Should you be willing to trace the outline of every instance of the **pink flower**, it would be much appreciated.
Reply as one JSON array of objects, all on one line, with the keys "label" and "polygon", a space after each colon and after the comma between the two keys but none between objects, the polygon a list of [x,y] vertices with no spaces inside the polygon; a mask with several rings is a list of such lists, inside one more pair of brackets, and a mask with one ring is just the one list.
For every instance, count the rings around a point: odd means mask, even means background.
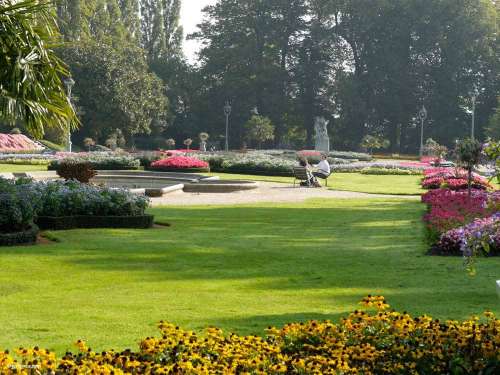
[{"label": "pink flower", "polygon": [[152,163],[150,168],[157,169],[168,168],[175,169],[179,169],[202,168],[208,168],[209,164],[196,158],[184,156],[173,156],[166,159],[163,159]]}]

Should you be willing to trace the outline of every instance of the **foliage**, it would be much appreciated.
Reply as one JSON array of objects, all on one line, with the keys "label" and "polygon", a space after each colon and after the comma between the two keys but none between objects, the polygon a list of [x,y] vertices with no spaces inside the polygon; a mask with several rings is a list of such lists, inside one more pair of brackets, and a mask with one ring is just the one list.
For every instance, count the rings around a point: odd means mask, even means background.
[{"label": "foliage", "polygon": [[58,38],[57,24],[49,3],[31,0],[15,1],[6,0],[0,4],[0,21],[2,37],[0,41],[0,65],[2,69],[0,73],[0,117],[9,121],[22,120],[31,134],[36,137],[42,138],[46,128],[55,128],[66,129],[77,124],[74,110],[69,103],[62,83],[60,78],[67,76],[68,72],[62,61],[54,54],[53,47]]},{"label": "foliage", "polygon": [[30,189],[23,185],[17,185],[13,182],[0,177],[0,232],[5,233],[23,231],[29,229],[33,224],[36,213],[36,206],[39,201]]},{"label": "foliage", "polygon": [[486,144],[484,146],[484,150],[483,150],[486,156],[494,163],[496,175],[499,181],[500,181],[500,141],[495,141],[491,140]]},{"label": "foliage", "polygon": [[209,134],[205,132],[201,132],[200,134],[199,132],[199,137],[200,141],[207,141],[209,138]]},{"label": "foliage", "polygon": [[49,170],[57,170],[58,166],[63,162],[84,163],[88,163],[96,170],[137,170],[140,166],[140,162],[136,157],[125,155],[120,155],[109,153],[104,153],[95,152],[87,154],[79,154],[73,155],[52,161],[49,166]]},{"label": "foliage", "polygon": [[[109,129],[119,129],[125,138],[130,139],[135,135],[164,129],[166,125],[166,114],[168,110],[168,102],[165,96],[163,83],[154,74],[150,73],[141,49],[125,42],[120,48],[115,48],[109,45],[92,41],[81,41],[76,44],[69,44],[60,49],[60,54],[70,67],[72,75],[77,83],[73,90],[78,100],[78,106],[81,112],[82,130],[76,135],[82,138],[91,137],[97,141],[101,139],[106,140],[110,137]],[[120,144],[121,137],[117,136],[116,141]]]},{"label": "foliage", "polygon": [[275,129],[274,126],[269,118],[257,115],[253,115],[248,122],[244,125],[245,129],[246,137],[245,137],[249,142],[257,144],[259,148],[265,142],[274,140],[274,133]]},{"label": "foliage", "polygon": [[371,175],[421,175],[423,171],[419,170],[395,168],[381,168],[371,167],[369,168],[364,168],[360,170],[361,175],[362,174]]},{"label": "foliage", "polygon": [[88,149],[89,153],[91,151],[91,147],[96,145],[95,141],[91,138],[89,137],[85,137],[83,141],[84,146]]},{"label": "foliage", "polygon": [[368,150],[369,154],[373,154],[373,150],[381,149],[385,149],[389,147],[390,146],[390,142],[389,140],[382,137],[371,135],[366,135],[362,140],[360,146]]},{"label": "foliage", "polygon": [[293,167],[298,165],[297,161],[258,153],[248,154],[234,154],[231,153],[227,154],[205,155],[200,155],[199,158],[208,162],[212,171],[216,172],[235,173],[261,174],[266,175],[284,175],[291,176]]},{"label": "foliage", "polygon": [[109,216],[130,216],[143,215],[149,203],[148,198],[143,196],[135,195],[126,190],[115,189],[98,187],[73,181],[61,182],[57,182],[35,183],[34,187],[39,192],[42,205],[37,211],[38,216],[61,216],[84,215]]},{"label": "foliage", "polygon": [[[139,352],[134,352],[129,349],[120,353],[113,350],[99,353],[89,348],[84,340],[78,340],[75,344],[80,353],[75,354],[67,352],[63,359],[58,359],[52,351],[36,348],[19,348],[16,352],[22,363],[36,366],[39,371],[45,372],[84,373],[88,372],[107,373],[226,373],[235,372],[276,374],[285,373],[381,373],[392,374],[416,372],[421,373],[492,373],[500,369],[500,362],[497,357],[499,321],[491,311],[484,312],[486,319],[483,323],[476,317],[466,321],[450,321],[442,322],[426,315],[413,317],[405,312],[385,311],[390,307],[384,297],[369,295],[361,301],[365,307],[351,313],[337,324],[330,321],[312,321],[288,324],[280,329],[268,327],[265,337],[251,336],[225,335],[221,329],[210,327],[201,338],[194,331],[186,331],[173,324],[161,321],[158,326],[161,337],[148,337],[140,341]],[[17,373],[17,366],[13,356],[6,352],[0,355],[1,370],[7,374]]]},{"label": "foliage", "polygon": [[190,138],[184,139],[183,144],[187,147],[188,153],[190,149],[191,144],[192,146],[193,140]]},{"label": "foliage", "polygon": [[83,162],[71,160],[62,160],[58,165],[56,170],[58,175],[67,181],[70,180],[74,180],[78,181],[82,183],[89,183],[91,179],[98,174],[89,162]]},{"label": "foliage", "polygon": [[11,129],[10,134],[15,135],[17,135],[22,134],[21,130],[19,128],[15,127],[16,128],[12,128],[12,131]]},{"label": "foliage", "polygon": [[36,165],[45,166],[51,163],[52,159],[38,158],[26,158],[10,157],[8,158],[0,158],[0,163],[4,164],[25,165]]},{"label": "foliage", "polygon": [[43,144],[46,147],[51,150],[58,151],[65,151],[66,149],[63,145],[57,144],[48,140],[40,140],[39,142]]},{"label": "foliage", "polygon": [[159,160],[151,163],[151,169],[155,169],[159,170],[166,169],[208,169],[210,164],[206,162],[193,157],[181,156],[174,156],[166,159]]},{"label": "foliage", "polygon": [[[372,0],[370,8],[362,1],[303,1],[297,0],[263,2],[222,0],[204,9],[204,18],[197,33],[191,36],[203,45],[198,61],[200,68],[184,69],[179,77],[183,103],[190,103],[181,109],[178,117],[185,132],[206,128],[215,137],[224,132],[221,109],[229,96],[233,101],[231,120],[232,142],[238,146],[244,139],[244,125],[249,110],[255,106],[276,125],[275,145],[287,143],[289,130],[302,134],[307,147],[311,147],[314,133],[314,116],[325,115],[331,120],[334,147],[344,149],[357,148],[365,134],[377,134],[390,140],[393,151],[399,153],[417,152],[419,128],[415,128],[414,114],[418,113],[424,99],[428,109],[429,135],[450,146],[454,139],[461,137],[470,123],[470,89],[475,82],[482,90],[481,97],[476,113],[479,135],[497,104],[498,70],[496,26],[498,7],[490,0],[469,2],[445,0],[423,8],[417,0],[401,1]],[[189,91],[190,86],[204,88]]]}]

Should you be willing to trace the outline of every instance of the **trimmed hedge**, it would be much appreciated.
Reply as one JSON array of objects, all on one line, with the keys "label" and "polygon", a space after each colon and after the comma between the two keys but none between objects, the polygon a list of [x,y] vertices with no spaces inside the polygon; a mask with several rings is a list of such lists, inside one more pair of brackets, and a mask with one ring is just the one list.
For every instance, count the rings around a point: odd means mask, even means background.
[{"label": "trimmed hedge", "polygon": [[365,168],[360,171],[361,174],[370,175],[422,175],[422,171],[420,170],[405,169],[397,168],[393,169],[383,168]]},{"label": "trimmed hedge", "polygon": [[55,160],[50,163],[48,167],[49,170],[57,170],[60,164],[65,162],[80,163],[89,163],[93,169],[98,170],[138,170],[140,167],[140,160],[130,156],[121,156],[105,154],[105,155],[97,153],[95,155],[89,154],[80,156],[70,157],[58,160]]},{"label": "trimmed hedge", "polygon": [[79,215],[74,216],[53,217],[45,216],[41,216],[37,218],[36,222],[41,229],[46,230],[64,230],[80,228],[131,228],[144,229],[151,228],[154,223],[154,215],[122,216],[101,216]]},{"label": "trimmed hedge", "polygon": [[34,244],[37,240],[37,236],[39,232],[39,228],[36,224],[31,224],[30,228],[24,231],[4,233],[0,233],[0,246],[10,246],[28,244]]}]

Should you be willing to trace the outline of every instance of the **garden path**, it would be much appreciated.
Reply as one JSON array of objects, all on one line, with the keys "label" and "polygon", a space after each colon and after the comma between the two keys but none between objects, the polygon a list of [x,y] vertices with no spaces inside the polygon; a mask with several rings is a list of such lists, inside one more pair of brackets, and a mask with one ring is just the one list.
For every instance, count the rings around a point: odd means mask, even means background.
[{"label": "garden path", "polygon": [[259,187],[254,190],[234,192],[232,193],[186,193],[179,191],[168,194],[160,198],[152,198],[152,206],[173,205],[178,205],[182,206],[193,205],[224,205],[247,204],[267,202],[280,203],[295,203],[303,202],[312,198],[342,198],[346,199],[367,198],[387,198],[410,199],[417,199],[421,196],[411,196],[372,194],[344,191],[330,190],[326,188],[317,188],[295,187],[286,184],[280,183],[259,182]]}]

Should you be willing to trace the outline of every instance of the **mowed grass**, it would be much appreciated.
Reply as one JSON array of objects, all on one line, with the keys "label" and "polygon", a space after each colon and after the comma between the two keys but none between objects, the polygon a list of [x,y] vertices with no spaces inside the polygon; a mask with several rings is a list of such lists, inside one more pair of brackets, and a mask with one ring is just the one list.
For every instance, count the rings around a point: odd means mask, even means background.
[{"label": "mowed grass", "polygon": [[23,172],[42,171],[46,171],[48,166],[44,165],[35,165],[13,164],[1,164],[0,162],[0,173],[19,173]]},{"label": "mowed grass", "polygon": [[[377,194],[408,195],[419,195],[426,191],[420,187],[422,176],[392,175],[366,175],[358,173],[335,173],[328,179],[328,187],[333,190],[338,190]],[[211,173],[210,176],[218,176],[222,179],[242,179],[271,182],[293,184],[294,179],[290,177],[249,175],[218,173]],[[324,180],[318,180],[325,186]]]},{"label": "mowed grass", "polygon": [[416,200],[365,199],[361,200],[325,200],[285,205],[265,204],[248,206],[157,208],[151,210],[159,222],[170,223],[172,227],[149,230],[79,230],[51,232],[61,242],[46,245],[0,248],[0,325],[0,347],[13,349],[21,345],[40,345],[63,353],[76,339],[83,338],[95,349],[136,347],[139,339],[156,333],[156,324],[161,318],[197,331],[212,325],[242,334],[262,334],[265,327],[298,320],[338,318],[359,307],[358,301],[368,293],[385,295],[394,308],[417,314],[431,314],[439,318],[464,318],[488,309],[500,314],[500,308],[494,285],[500,264],[500,259],[479,260],[477,277],[470,278],[463,269],[462,258],[426,257],[421,217],[425,207]]}]

